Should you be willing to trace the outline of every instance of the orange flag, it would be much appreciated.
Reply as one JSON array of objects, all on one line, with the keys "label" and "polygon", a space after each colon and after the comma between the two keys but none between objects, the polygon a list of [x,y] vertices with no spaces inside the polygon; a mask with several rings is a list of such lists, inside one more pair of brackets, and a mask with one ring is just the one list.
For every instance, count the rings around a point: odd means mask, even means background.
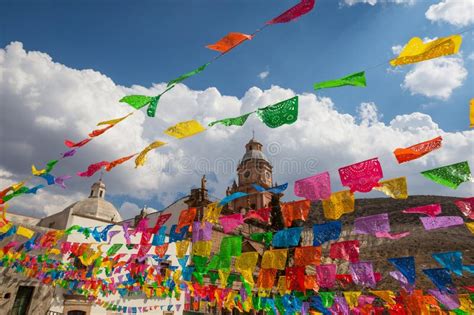
[{"label": "orange flag", "polygon": [[193,222],[197,212],[196,208],[189,208],[189,209],[181,211],[179,218],[178,224],[176,230],[178,232],[180,232],[181,228],[185,227],[186,226],[190,226]]},{"label": "orange flag", "polygon": [[319,265],[321,260],[321,248],[319,245],[318,247],[314,246],[308,246],[304,247],[297,247],[295,248],[294,259],[294,265],[296,266]]},{"label": "orange flag", "polygon": [[399,164],[413,160],[417,159],[427,154],[432,151],[440,148],[442,144],[442,138],[440,135],[439,137],[420,143],[414,145],[406,148],[398,148],[393,152]]},{"label": "orange flag", "polygon": [[277,269],[265,269],[261,268],[260,271],[257,282],[257,288],[266,289],[272,289],[274,284],[277,271]]},{"label": "orange flag", "polygon": [[310,207],[310,200],[302,200],[300,201],[291,202],[282,204],[281,209],[284,219],[284,223],[286,227],[290,227],[293,221],[297,220],[301,220],[305,221],[308,216]]},{"label": "orange flag", "polygon": [[138,154],[136,152],[135,154],[120,158],[109,163],[105,168],[106,171],[109,171],[118,165],[123,163],[134,157],[134,156]]},{"label": "orange flag", "polygon": [[229,51],[243,42],[252,39],[252,36],[250,35],[245,34],[236,32],[232,32],[230,33],[229,33],[214,44],[212,44],[205,47],[209,48],[209,49],[218,51],[222,53],[225,53]]}]

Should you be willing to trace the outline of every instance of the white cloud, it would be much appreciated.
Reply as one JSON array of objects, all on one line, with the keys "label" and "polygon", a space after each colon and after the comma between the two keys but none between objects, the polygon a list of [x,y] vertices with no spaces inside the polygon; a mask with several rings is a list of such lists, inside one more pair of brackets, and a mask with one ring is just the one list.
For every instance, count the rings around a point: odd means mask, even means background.
[{"label": "white cloud", "polygon": [[468,57],[469,60],[474,60],[474,52],[472,52]]},{"label": "white cloud", "polygon": [[463,60],[458,57],[444,57],[430,60],[417,64],[409,71],[405,77],[402,87],[408,90],[413,94],[420,94],[427,97],[445,100],[449,99],[454,89],[461,87],[466,78],[468,73],[464,66]]},{"label": "white cloud", "polygon": [[428,9],[425,14],[426,18],[434,22],[445,22],[460,27],[466,26],[470,24],[474,23],[474,0],[443,0],[437,4],[431,5]]},{"label": "white cloud", "polygon": [[403,46],[401,45],[394,45],[396,46],[392,46],[392,51],[394,55],[399,55],[403,48]]},{"label": "white cloud", "polygon": [[265,71],[264,71],[258,74],[258,77],[263,80],[267,78],[270,72],[267,70]]},{"label": "white cloud", "polygon": [[[276,86],[263,90],[251,87],[242,98],[221,95],[217,89],[212,87],[202,91],[192,90],[183,85],[179,85],[161,98],[156,118],[148,118],[140,111],[85,146],[73,157],[60,162],[52,173],[56,175],[72,174],[85,169],[88,164],[104,160],[111,160],[140,150],[154,140],[168,141],[169,145],[151,152],[146,166],[135,169],[132,160],[103,175],[107,188],[107,196],[120,197],[122,214],[138,212],[138,204],[145,204],[155,199],[167,205],[188,192],[192,186],[199,185],[202,174],[213,174],[214,179],[207,182],[212,196],[222,197],[228,184],[235,178],[237,165],[244,152],[244,147],[255,129],[256,138],[264,144],[266,154],[274,166],[275,181],[293,183],[296,179],[327,170],[331,173],[334,191],[341,188],[336,168],[380,155],[386,178],[407,175],[411,194],[472,195],[472,184],[465,184],[455,191],[430,182],[420,176],[419,171],[468,159],[473,167],[474,131],[445,132],[425,114],[415,113],[395,117],[388,125],[380,121],[375,103],[362,103],[356,116],[338,112],[330,98],[307,94],[300,95],[299,117],[297,123],[270,130],[252,115],[243,127],[216,126],[203,133],[190,138],[174,141],[161,131],[180,121],[194,119],[206,124],[215,119],[236,116],[295,95],[293,91]],[[13,43],[0,51],[0,117],[7,117],[0,125],[0,141],[2,145],[0,164],[0,188],[27,177],[32,163],[39,167],[65,150],[64,139],[81,140],[93,129],[98,121],[121,116],[132,110],[126,105],[117,102],[123,95],[135,93],[155,95],[165,88],[164,82],[148,88],[140,86],[125,87],[117,85],[109,78],[93,70],[76,70],[54,62],[46,53],[26,52],[20,43]],[[48,187],[38,193],[13,199],[10,203],[12,212],[49,214],[62,210],[72,202],[85,197],[91,184],[97,177],[88,180],[76,176],[69,181],[67,191],[57,187]],[[402,165],[397,164],[391,154],[394,148],[407,146],[440,135],[444,138],[443,148],[421,159]],[[62,128],[52,130],[50,124],[35,124],[36,117],[42,116],[60,120]],[[285,198],[295,198],[289,188]]]},{"label": "white cloud", "polygon": [[344,3],[347,5],[352,6],[360,3],[372,5],[373,6],[379,3],[386,3],[405,4],[411,5],[413,4],[417,1],[415,0],[344,0]]}]

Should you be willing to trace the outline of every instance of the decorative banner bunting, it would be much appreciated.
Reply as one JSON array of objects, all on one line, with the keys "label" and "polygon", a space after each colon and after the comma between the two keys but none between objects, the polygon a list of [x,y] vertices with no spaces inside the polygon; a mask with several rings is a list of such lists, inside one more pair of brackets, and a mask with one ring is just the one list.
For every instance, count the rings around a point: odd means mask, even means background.
[{"label": "decorative banner bunting", "polygon": [[300,2],[286,11],[284,12],[280,15],[267,22],[267,24],[269,24],[286,23],[296,19],[305,14],[306,14],[312,10],[314,6],[315,2],[315,0],[301,0]]},{"label": "decorative banner bunting", "polygon": [[302,227],[293,227],[295,228],[290,228],[277,231],[273,236],[273,238],[272,243],[273,247],[294,247],[298,246],[300,239],[301,233],[303,229]]},{"label": "decorative banner bunting", "polygon": [[384,193],[388,196],[395,199],[407,199],[408,197],[408,191],[407,186],[406,177],[398,177],[400,178],[388,179],[390,180],[380,181],[379,183],[380,187],[374,187],[374,189],[380,191]]},{"label": "decorative banner bunting", "polygon": [[214,224],[218,222],[219,216],[222,210],[222,206],[218,205],[220,204],[216,202],[209,204],[205,207],[202,221],[204,222],[208,222]]},{"label": "decorative banner bunting", "polygon": [[94,130],[90,133],[87,135],[92,138],[95,137],[99,136],[106,132],[108,130],[115,126],[114,125],[110,125],[106,127],[101,129]]},{"label": "decorative banner bunting", "polygon": [[411,214],[416,213],[421,214],[425,214],[429,216],[434,217],[440,214],[441,214],[441,205],[439,204],[431,204],[427,205],[416,207],[411,208],[403,210],[402,213]]},{"label": "decorative banner bunting", "polygon": [[430,230],[455,226],[464,224],[462,217],[458,216],[441,216],[437,217],[420,217],[420,219],[425,229],[426,230]]},{"label": "decorative banner bunting", "polygon": [[331,188],[329,172],[324,172],[316,175],[295,181],[294,186],[294,192],[296,196],[304,198],[313,201],[317,201],[322,199],[326,199],[330,198],[331,194]]},{"label": "decorative banner bunting", "polygon": [[375,277],[373,270],[372,262],[358,262],[349,264],[349,270],[353,280],[355,284],[365,287],[375,288],[376,284]]},{"label": "decorative banner bunting", "polygon": [[47,163],[45,168],[41,170],[37,170],[35,166],[33,164],[32,167],[32,174],[35,176],[39,176],[44,174],[49,173],[53,170],[54,166],[57,164],[58,160],[52,160],[48,162]]},{"label": "decorative banner bunting", "polygon": [[451,36],[440,38],[423,44],[423,40],[417,37],[412,38],[400,53],[398,57],[391,60],[390,63],[393,67],[397,66],[411,64],[448,55],[455,54],[458,52],[462,42],[462,37],[459,35],[451,35]]},{"label": "decorative banner bunting", "polygon": [[205,68],[211,63],[209,62],[190,72],[186,73],[175,79],[170,81],[167,83],[167,87],[173,86],[179,83],[180,83],[186,79],[205,70]]},{"label": "decorative banner bunting", "polygon": [[277,269],[267,269],[261,268],[260,271],[257,282],[257,287],[261,289],[272,289],[274,284],[277,271]]},{"label": "decorative banner bunting", "polygon": [[103,125],[115,125],[119,123],[127,118],[132,115],[133,115],[133,112],[122,117],[105,121],[100,122],[96,125],[98,126]]},{"label": "decorative banner bunting", "polygon": [[382,290],[375,291],[377,290],[370,290],[369,292],[374,295],[378,297],[387,303],[390,308],[394,305],[396,304],[395,298],[396,298],[395,294],[391,291],[387,290],[381,291]]},{"label": "decorative banner bunting", "polygon": [[443,292],[439,291],[441,290],[428,289],[428,293],[435,297],[435,298],[449,310],[454,310],[459,308],[460,304],[459,299],[457,294],[450,294]]},{"label": "decorative banner bunting", "polygon": [[434,253],[433,252],[432,257],[444,268],[445,268],[459,276],[462,276],[463,265],[462,264],[462,252],[458,251],[450,251],[452,252]]},{"label": "decorative banner bunting", "polygon": [[333,243],[331,244],[329,257],[332,259],[342,259],[354,263],[359,261],[359,247],[360,245],[358,240],[353,240],[349,241],[345,241]]},{"label": "decorative banner bunting", "polygon": [[431,269],[423,269],[424,274],[425,273],[441,292],[446,293],[453,293],[455,292],[453,288],[454,284],[448,269],[444,268],[435,268]]},{"label": "decorative banner bunting", "polygon": [[465,224],[469,231],[473,234],[474,234],[474,222],[466,222]]},{"label": "decorative banner bunting", "polygon": [[391,277],[398,281],[404,290],[411,293],[414,289],[414,285],[410,284],[405,276],[399,271],[390,271],[389,273]]},{"label": "decorative banner bunting", "polygon": [[239,45],[243,42],[247,40],[251,40],[253,36],[245,34],[236,32],[231,32],[214,44],[208,45],[206,47],[212,50],[216,50],[222,54],[226,53],[232,49]]},{"label": "decorative banner bunting", "polygon": [[136,153],[134,154],[120,158],[108,163],[109,164],[105,166],[105,170],[108,172],[109,172],[115,167],[129,160],[138,154],[139,153]]},{"label": "decorative banner bunting", "polygon": [[281,205],[281,211],[284,219],[284,223],[286,227],[290,227],[294,221],[299,220],[306,221],[309,213],[310,207],[310,200],[302,200],[293,202],[285,203]]},{"label": "decorative banner bunting", "polygon": [[315,267],[318,283],[320,287],[325,288],[330,288],[334,287],[336,278],[336,265],[334,264],[325,264],[323,265],[319,265]]},{"label": "decorative banner bunting", "polygon": [[110,164],[106,161],[102,161],[97,163],[89,165],[86,171],[82,172],[78,172],[77,175],[81,177],[89,177],[93,175],[103,167],[104,167]]},{"label": "decorative banner bunting", "polygon": [[348,305],[345,297],[341,296],[336,296],[334,299],[334,304],[332,308],[331,309],[334,313],[344,315],[350,315],[349,305]]},{"label": "decorative banner bunting", "polygon": [[413,160],[417,159],[437,149],[441,148],[442,142],[442,137],[440,136],[433,139],[420,143],[411,146],[406,148],[398,148],[393,152],[399,164],[407,162]]},{"label": "decorative banner bunting", "polygon": [[390,232],[390,225],[388,215],[388,213],[381,213],[383,214],[371,215],[372,216],[359,217],[354,220],[353,232],[356,234],[369,234],[374,235],[378,232]]},{"label": "decorative banner bunting", "polygon": [[273,105],[258,109],[256,112],[257,115],[261,120],[264,124],[271,128],[276,128],[281,126],[285,124],[292,124],[297,120],[298,116],[298,96],[294,97],[286,100]]},{"label": "decorative banner bunting", "polygon": [[180,230],[186,226],[190,226],[193,222],[195,218],[197,213],[197,209],[195,208],[188,208],[190,209],[182,210],[180,213],[176,230],[179,234]]},{"label": "decorative banner bunting", "polygon": [[322,250],[320,246],[317,247],[313,246],[307,246],[303,247],[297,247],[295,248],[294,257],[294,265],[296,266],[319,265],[321,260]]},{"label": "decorative banner bunting", "polygon": [[225,234],[226,233],[227,234],[231,232],[236,228],[244,223],[242,214],[241,213],[237,213],[235,214],[224,216],[219,218],[219,221],[223,228]]},{"label": "decorative banner bunting", "polygon": [[269,250],[265,251],[263,255],[261,264],[261,268],[266,269],[271,269],[284,270],[286,266],[287,256],[288,249],[277,249],[275,250]]},{"label": "decorative banner bunting", "polygon": [[240,192],[236,192],[232,194],[227,196],[224,198],[219,202],[219,206],[223,206],[228,203],[234,200],[248,195],[247,193]]},{"label": "decorative banner bunting", "polygon": [[470,219],[474,220],[474,197],[471,197],[467,198],[461,199],[454,201],[455,204],[466,217]]},{"label": "decorative banner bunting", "polygon": [[378,238],[387,238],[393,240],[397,240],[406,237],[410,235],[410,232],[406,232],[396,233],[392,234],[388,232],[375,232],[375,236]]},{"label": "decorative banner bunting", "polygon": [[35,232],[29,229],[22,226],[19,226],[16,231],[16,234],[24,237],[28,239],[31,239],[33,236]]},{"label": "decorative banner bunting", "polygon": [[251,219],[257,220],[263,223],[268,224],[270,217],[271,208],[267,207],[269,208],[265,208],[254,210],[249,210],[246,214],[244,218],[244,220]]},{"label": "decorative banner bunting", "polygon": [[286,190],[288,187],[288,183],[287,183],[273,187],[266,189],[261,186],[254,183],[252,185],[258,193],[259,192],[270,192],[275,194],[279,194]]},{"label": "decorative banner bunting", "polygon": [[245,114],[244,115],[233,118],[227,118],[215,121],[212,122],[207,125],[211,127],[214,126],[216,124],[221,124],[225,126],[243,126],[248,118],[253,112]]},{"label": "decorative banner bunting", "polygon": [[139,154],[135,160],[135,168],[137,168],[144,165],[146,161],[146,155],[152,150],[160,147],[166,144],[165,142],[159,141],[155,141],[149,145],[139,153]]},{"label": "decorative banner bunting", "polygon": [[340,218],[343,214],[350,213],[354,211],[355,201],[354,195],[349,189],[344,191],[337,192],[330,195],[329,199],[322,200],[322,204],[324,216],[327,219],[336,220]]},{"label": "decorative banner bunting", "polygon": [[194,120],[189,120],[191,121],[187,121],[181,122],[165,130],[164,133],[170,136],[180,139],[184,138],[189,137],[202,132],[206,130],[198,121]]},{"label": "decorative banner bunting", "polygon": [[250,239],[259,242],[264,242],[266,246],[269,246],[272,242],[273,237],[273,233],[271,232],[267,232],[263,233],[256,233],[250,234]]},{"label": "decorative banner bunting", "polygon": [[378,182],[383,176],[383,172],[378,158],[375,158],[343,167],[339,169],[339,173],[341,180],[342,185],[350,188],[351,192],[367,192],[371,191],[373,187],[379,186]]},{"label": "decorative banner bunting", "polygon": [[314,84],[314,90],[317,90],[327,88],[331,88],[344,86],[348,86],[366,87],[366,83],[365,72],[357,72],[359,73],[354,73],[339,79],[332,80]]},{"label": "decorative banner bunting", "polygon": [[55,184],[65,189],[67,188],[65,184],[65,181],[73,177],[69,175],[65,175],[61,176],[55,177]]},{"label": "decorative banner bunting", "polygon": [[65,158],[74,156],[77,151],[76,149],[72,149],[72,150],[67,151],[62,154],[62,158]]},{"label": "decorative banner bunting", "polygon": [[328,241],[333,240],[337,240],[339,237],[342,229],[342,225],[340,221],[332,221],[321,224],[317,224],[313,225],[313,246],[319,246]]},{"label": "decorative banner bunting", "polygon": [[448,187],[454,189],[456,189],[461,183],[466,182],[471,180],[471,173],[468,162],[464,161],[459,163],[454,164],[433,169],[422,172],[421,173],[423,176],[437,183]]},{"label": "decorative banner bunting", "polygon": [[75,143],[69,140],[65,140],[65,145],[70,148],[76,148],[84,146],[86,144],[92,140],[91,138],[88,138],[76,143]]},{"label": "decorative banner bunting", "polygon": [[350,309],[354,309],[358,304],[358,300],[361,293],[360,291],[346,291],[342,293]]},{"label": "decorative banner bunting", "polygon": [[204,222],[202,223],[198,221],[193,222],[192,235],[192,241],[193,243],[199,241],[208,241],[212,239],[212,230],[213,224],[212,224],[208,222]]},{"label": "decorative banner bunting", "polygon": [[415,283],[416,278],[415,259],[412,255],[407,257],[393,258],[389,258],[388,261],[398,269],[401,273],[407,280],[409,284],[414,285]]}]

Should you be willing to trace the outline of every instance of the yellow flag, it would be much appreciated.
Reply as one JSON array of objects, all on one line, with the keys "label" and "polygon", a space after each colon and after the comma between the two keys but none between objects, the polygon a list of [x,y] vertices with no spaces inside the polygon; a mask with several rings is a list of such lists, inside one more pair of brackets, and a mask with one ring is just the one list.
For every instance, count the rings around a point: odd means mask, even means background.
[{"label": "yellow flag", "polygon": [[374,189],[382,192],[394,199],[407,199],[408,197],[408,191],[407,186],[406,177],[398,177],[400,178],[388,179],[390,180],[381,181],[378,183],[382,186],[376,187],[374,187]]},{"label": "yellow flag", "polygon": [[193,255],[195,255],[205,257],[209,257],[211,253],[212,241],[198,241],[193,243]]},{"label": "yellow flag", "polygon": [[218,272],[220,283],[221,287],[225,288],[227,285],[227,283],[228,277],[230,273],[230,269],[219,269]]},{"label": "yellow flag", "polygon": [[55,248],[51,248],[47,250],[48,255],[49,254],[56,255],[60,255],[61,253],[61,251],[59,249]]},{"label": "yellow flag", "polygon": [[8,223],[0,227],[0,233],[4,234],[4,233],[8,232],[12,227],[13,225],[12,223]]},{"label": "yellow flag", "polygon": [[262,260],[261,264],[261,268],[266,269],[273,269],[284,270],[286,266],[287,254],[287,249],[280,249],[276,250],[269,250],[265,251]]},{"label": "yellow flag", "polygon": [[220,214],[223,207],[219,205],[219,202],[215,202],[208,205],[206,207],[204,211],[203,220],[214,224],[218,223],[218,219]]},{"label": "yellow flag", "polygon": [[361,294],[361,292],[359,291],[344,291],[343,294],[345,298],[348,305],[351,309],[357,306],[358,304],[358,299]]},{"label": "yellow flag", "polygon": [[96,125],[98,126],[103,125],[114,125],[122,121],[127,118],[133,114],[133,112],[132,112],[128,114],[127,115],[120,118],[113,119],[105,121],[100,122]]},{"label": "yellow flag", "polygon": [[248,269],[246,270],[242,270],[240,271],[243,278],[248,285],[252,288],[253,288],[254,284],[255,284],[253,276],[253,269]]},{"label": "yellow flag", "polygon": [[187,137],[192,136],[201,132],[205,131],[205,129],[200,123],[195,120],[191,120],[189,121],[181,122],[165,130],[164,133],[168,135],[179,139]]},{"label": "yellow flag", "polygon": [[20,181],[22,182],[19,182],[15,184],[14,184],[11,186],[13,190],[14,191],[16,192],[18,190],[25,184],[25,181]]},{"label": "yellow flag", "polygon": [[28,239],[29,239],[34,236],[34,231],[31,230],[22,226],[19,226],[17,229],[16,234],[19,235],[20,235]]},{"label": "yellow flag", "polygon": [[397,58],[392,59],[389,63],[393,66],[397,66],[416,63],[423,61],[457,53],[462,43],[462,39],[461,35],[451,35],[451,36],[440,38],[423,44],[423,40],[417,37],[412,38],[403,49]]},{"label": "yellow flag", "polygon": [[472,222],[467,222],[465,223],[467,227],[473,235],[474,233],[474,221]]},{"label": "yellow flag", "polygon": [[257,263],[259,254],[257,253],[259,252],[246,252],[241,254],[241,256],[237,257],[235,261],[235,269],[239,272],[243,271],[244,270],[253,270],[255,267]]},{"label": "yellow flag", "polygon": [[38,176],[42,175],[46,173],[46,169],[38,170],[36,169],[35,165],[32,165],[31,170],[32,168],[32,173],[34,176]]},{"label": "yellow flag", "polygon": [[177,258],[182,258],[186,255],[190,242],[189,240],[183,240],[175,242],[176,250],[176,254]]},{"label": "yellow flag", "polygon": [[280,276],[278,281],[277,288],[281,296],[291,293],[291,291],[289,290],[287,290],[286,281],[286,277],[284,276]]},{"label": "yellow flag", "polygon": [[474,314],[474,303],[472,303],[469,294],[459,294],[458,296],[460,303],[460,309],[468,313],[469,314]]},{"label": "yellow flag", "polygon": [[470,100],[470,128],[474,128],[474,98]]},{"label": "yellow flag", "polygon": [[396,297],[393,291],[387,290],[380,290],[376,291],[370,290],[369,292],[374,295],[380,298],[386,302],[387,302],[387,304],[391,306],[396,304],[395,297]]},{"label": "yellow flag", "polygon": [[148,152],[152,150],[162,146],[166,144],[165,142],[159,141],[155,141],[142,150],[135,160],[135,167],[143,166],[145,164],[146,160],[146,156]]},{"label": "yellow flag", "polygon": [[329,199],[322,200],[323,212],[326,219],[336,220],[338,219],[343,215],[341,214],[350,213],[354,211],[355,200],[354,195],[350,190],[346,190],[338,192],[332,193]]}]

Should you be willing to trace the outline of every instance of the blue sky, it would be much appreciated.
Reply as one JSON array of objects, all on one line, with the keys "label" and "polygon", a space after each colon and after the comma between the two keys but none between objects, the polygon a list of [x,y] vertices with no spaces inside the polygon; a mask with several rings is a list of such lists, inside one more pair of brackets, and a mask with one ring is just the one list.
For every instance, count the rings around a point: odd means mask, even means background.
[{"label": "blue sky", "polygon": [[[206,123],[211,119],[235,116],[258,106],[263,106],[297,94],[313,93],[312,84],[367,69],[367,88],[345,87],[318,91],[317,98],[307,97],[302,103],[298,123],[273,130],[265,129],[259,121],[250,119],[244,127],[224,129],[217,127],[203,135],[152,153],[148,168],[134,170],[132,164],[120,167],[107,175],[110,198],[119,209],[128,201],[128,209],[146,204],[159,209],[187,193],[205,173],[216,178],[209,186],[214,195],[222,196],[228,183],[235,178],[235,168],[223,174],[213,169],[193,169],[191,175],[180,171],[185,156],[215,162],[216,158],[239,159],[253,128],[264,145],[279,143],[282,154],[270,156],[275,164],[290,158],[302,164],[312,157],[318,160],[318,169],[275,174],[275,180],[282,183],[373,157],[379,153],[389,157],[396,146],[409,145],[441,135],[447,139],[445,150],[405,167],[384,160],[384,173],[392,177],[407,173],[418,177],[411,179],[412,193],[459,195],[472,194],[472,185],[454,192],[419,179],[419,172],[430,166],[453,163],[472,155],[473,132],[468,130],[468,106],[474,84],[471,72],[474,61],[473,30],[464,33],[461,55],[391,70],[387,60],[394,57],[392,47],[405,44],[411,37],[431,38],[447,36],[473,26],[474,19],[459,20],[459,11],[466,11],[471,0],[462,3],[455,0],[317,0],[313,11],[294,22],[270,26],[208,67],[204,72],[185,81],[186,88],[175,88],[161,100],[157,116],[154,120],[138,114],[82,150],[82,156],[59,170],[70,175],[102,159],[110,160],[142,148],[159,136],[159,131],[179,121],[195,118]],[[198,67],[217,55],[205,47],[231,32],[252,33],[267,21],[294,5],[297,0],[101,1],[12,1],[0,0],[0,53],[4,53],[6,62],[0,62],[0,71],[5,70],[4,79],[0,75],[1,116],[12,118],[0,124],[0,139],[4,148],[0,165],[0,179],[4,185],[28,176],[31,162],[51,160],[51,152],[63,150],[62,143],[65,137],[77,140],[92,128],[98,119],[116,117],[127,112],[129,108],[117,102],[124,94],[135,93],[158,94],[155,84],[166,82]],[[42,207],[49,214],[84,195],[93,180],[73,178],[69,190],[54,189],[20,201],[12,206],[28,214]],[[455,11],[439,10],[430,21],[425,14],[435,6],[440,6],[455,7]],[[451,86],[443,97],[435,96],[444,85]],[[340,189],[337,173],[333,173],[334,190]],[[459,21],[444,22],[444,16],[455,16]],[[265,79],[258,77],[261,72],[269,72]],[[343,2],[372,2],[348,5]],[[37,50],[45,55],[27,54]],[[411,74],[412,80],[404,83]]]},{"label": "blue sky", "polygon": [[[94,69],[112,78],[117,84],[129,86],[135,84],[149,86],[153,83],[165,82],[208,61],[216,53],[203,47],[231,31],[251,33],[266,21],[293,5],[295,1],[267,1],[261,0],[227,1],[38,1],[0,1],[2,30],[0,43],[2,47],[13,41],[22,41],[26,50],[39,50],[47,53],[57,62],[79,69]],[[271,26],[208,68],[204,73],[187,81],[189,88],[200,89],[215,85],[221,93],[241,97],[250,86],[268,88],[273,84],[290,88],[299,93],[312,91],[313,83],[369,68],[393,57],[391,46],[403,44],[413,36],[434,38],[449,35],[463,29],[444,23],[433,23],[423,16],[429,6],[439,1],[419,1],[412,5],[383,4],[374,6],[363,4],[347,6],[336,0],[318,0],[313,11],[296,22]],[[368,87],[364,89],[348,88],[320,91],[320,95],[331,96],[343,112],[354,113],[356,105],[363,101],[375,101],[382,113],[384,121],[389,121],[396,115],[416,110],[427,113],[446,130],[462,130],[465,123],[465,104],[471,96],[467,88],[457,89],[447,101],[429,99],[400,89],[404,73],[387,73],[388,64],[367,72]],[[462,50],[465,55],[473,52],[472,35],[464,40]],[[256,76],[267,69],[270,75],[263,81]],[[473,78],[469,76],[463,87],[473,86]]]}]

